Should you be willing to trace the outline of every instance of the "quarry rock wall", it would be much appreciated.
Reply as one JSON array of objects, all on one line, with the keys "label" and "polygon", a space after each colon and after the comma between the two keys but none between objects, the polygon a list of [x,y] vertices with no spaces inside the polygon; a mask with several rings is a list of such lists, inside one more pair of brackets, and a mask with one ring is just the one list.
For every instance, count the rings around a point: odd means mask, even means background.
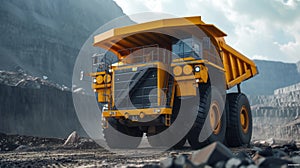
[{"label": "quarry rock wall", "polygon": [[300,83],[286,87],[274,90],[274,95],[262,96],[249,96],[250,102],[252,106],[253,123],[254,127],[254,133],[253,138],[270,138],[289,139],[293,139],[300,140],[299,134],[300,130],[300,124],[299,120],[300,110]]},{"label": "quarry rock wall", "polygon": [[1,104],[0,109],[0,132],[11,134],[31,135],[45,137],[59,137],[64,138],[73,131],[77,131],[81,135],[85,135],[84,131],[81,126],[77,118],[76,112],[75,112],[72,99],[72,93],[69,91],[65,91],[52,87],[43,85],[39,88],[25,88],[0,84],[0,100]]}]

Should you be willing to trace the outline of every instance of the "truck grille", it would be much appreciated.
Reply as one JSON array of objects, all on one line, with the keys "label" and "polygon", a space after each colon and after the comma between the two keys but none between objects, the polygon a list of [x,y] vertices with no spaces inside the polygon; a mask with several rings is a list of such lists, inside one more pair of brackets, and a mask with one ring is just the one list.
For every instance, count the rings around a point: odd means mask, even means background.
[{"label": "truck grille", "polygon": [[121,70],[115,71],[114,84],[114,95],[115,109],[127,109],[144,108],[148,108],[157,106],[158,99],[157,90],[157,68],[153,67],[139,67],[133,71],[132,68]]}]

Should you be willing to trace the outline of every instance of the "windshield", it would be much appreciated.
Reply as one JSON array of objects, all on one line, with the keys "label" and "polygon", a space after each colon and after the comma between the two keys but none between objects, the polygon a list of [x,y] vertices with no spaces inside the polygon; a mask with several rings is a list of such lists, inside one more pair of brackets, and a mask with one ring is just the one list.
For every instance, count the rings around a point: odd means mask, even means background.
[{"label": "windshield", "polygon": [[193,38],[189,38],[177,41],[177,42],[172,45],[172,51],[175,56],[178,56],[182,58],[190,57],[199,58],[197,59],[202,58],[202,43],[198,40],[196,38],[192,37]]}]

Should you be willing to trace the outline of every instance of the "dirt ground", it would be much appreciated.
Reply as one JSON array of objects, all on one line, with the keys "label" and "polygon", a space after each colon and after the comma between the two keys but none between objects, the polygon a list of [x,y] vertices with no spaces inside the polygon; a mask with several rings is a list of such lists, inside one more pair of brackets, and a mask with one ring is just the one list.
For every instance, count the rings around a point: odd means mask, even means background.
[{"label": "dirt ground", "polygon": [[[156,150],[152,150],[147,144],[143,146],[144,141],[139,149],[133,150],[118,150],[111,152],[101,147],[90,139],[82,138],[74,145],[64,146],[64,139],[45,138],[41,138],[26,136],[0,134],[0,167],[54,167],[128,167],[142,167],[148,165],[154,166],[159,165],[160,161],[172,156],[177,156],[181,154],[191,155],[193,151],[187,145],[181,150],[170,150],[162,152],[157,152]],[[234,154],[240,151],[246,151],[248,154],[253,155],[253,146],[250,148],[245,147],[235,148],[230,148]]]},{"label": "dirt ground", "polygon": [[151,156],[137,157],[129,157],[122,155],[117,155],[102,149],[61,149],[59,150],[45,150],[41,151],[21,152],[6,152],[0,154],[0,167],[126,167],[130,166],[141,167],[148,164],[158,164],[161,159],[167,155],[165,154]]},{"label": "dirt ground", "polygon": [[[102,148],[94,149],[58,149],[54,150],[48,149],[32,151],[20,151],[0,152],[0,167],[65,167],[142,167],[146,165],[159,165],[160,161],[170,156],[184,153],[187,154],[191,154],[192,150],[188,148],[181,150],[174,150],[166,151],[162,153],[148,156],[127,155],[117,154],[110,152]],[[147,148],[135,150],[135,152],[139,152],[144,153]],[[234,148],[233,151],[246,150],[248,149]]]}]

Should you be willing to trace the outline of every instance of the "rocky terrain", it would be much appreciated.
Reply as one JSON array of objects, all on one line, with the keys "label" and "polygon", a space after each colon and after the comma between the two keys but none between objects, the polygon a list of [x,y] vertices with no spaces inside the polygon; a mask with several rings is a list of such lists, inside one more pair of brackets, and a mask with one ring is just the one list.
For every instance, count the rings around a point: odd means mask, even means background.
[{"label": "rocky terrain", "polygon": [[46,76],[53,82],[71,87],[73,67],[79,51],[83,44],[94,31],[104,24],[116,18],[125,15],[120,7],[112,0],[47,0],[43,1],[37,0],[25,0],[27,1],[14,0],[4,1],[0,4],[0,39],[0,70],[15,71],[21,67],[28,74],[39,77]]},{"label": "rocky terrain", "polygon": [[264,96],[250,96],[250,102],[251,100],[253,118],[254,132],[255,133],[254,137],[258,138],[268,138],[291,139],[295,139],[300,140],[300,135],[299,137],[300,129],[300,83],[286,87],[277,89],[276,89],[272,95]]},{"label": "rocky terrain", "polygon": [[[77,118],[72,99],[71,85],[74,62],[82,45],[87,39],[98,27],[115,18],[124,15],[121,9],[111,0],[49,0],[43,1],[35,0],[11,0],[1,2],[0,9],[0,39],[0,133],[0,150],[0,167],[185,167],[293,167],[300,167],[299,154],[299,143],[300,83],[300,61],[296,64],[268,61],[255,60],[259,70],[260,74],[254,78],[242,84],[242,90],[249,95],[252,106],[254,128],[253,143],[246,147],[229,149],[217,143],[198,151],[193,151],[187,146],[182,150],[172,150],[149,156],[136,156],[150,149],[146,147],[133,151],[127,150],[128,154],[135,152],[135,157],[126,155],[125,151],[120,151],[115,154],[100,147],[93,141],[88,139]],[[81,136],[70,142],[68,134],[75,130]]]},{"label": "rocky terrain", "polygon": [[78,120],[74,107],[72,99],[72,93],[68,87],[51,82],[45,79],[34,77],[20,70],[17,72],[0,71],[0,103],[1,101],[0,110],[0,132],[15,134],[29,135],[49,137],[64,137],[74,130],[82,134],[85,134]]},{"label": "rocky terrain", "polygon": [[[74,131],[67,139],[43,138],[28,136],[12,135],[0,134],[0,167],[150,167],[163,167],[167,168],[176,167],[187,167],[191,168],[196,167],[217,167],[221,168],[226,167],[275,167],[300,167],[300,156],[299,145],[295,141],[285,142],[274,141],[256,142],[247,147],[233,148],[228,148],[222,144],[218,143],[214,143],[200,150],[192,151],[188,146],[181,150],[170,150],[152,155],[141,155],[151,148],[130,149],[111,152],[101,147],[91,140],[87,138],[82,138],[76,135]],[[132,157],[130,153],[135,153]]]},{"label": "rocky terrain", "polygon": [[50,87],[58,89],[64,91],[70,91],[72,90],[63,85],[60,85],[47,80],[47,76],[43,76],[43,78],[35,77],[30,75],[26,73],[21,69],[20,68],[17,72],[7,71],[1,71],[0,69],[0,84],[4,85],[17,87],[24,88],[40,89],[42,87]]}]

